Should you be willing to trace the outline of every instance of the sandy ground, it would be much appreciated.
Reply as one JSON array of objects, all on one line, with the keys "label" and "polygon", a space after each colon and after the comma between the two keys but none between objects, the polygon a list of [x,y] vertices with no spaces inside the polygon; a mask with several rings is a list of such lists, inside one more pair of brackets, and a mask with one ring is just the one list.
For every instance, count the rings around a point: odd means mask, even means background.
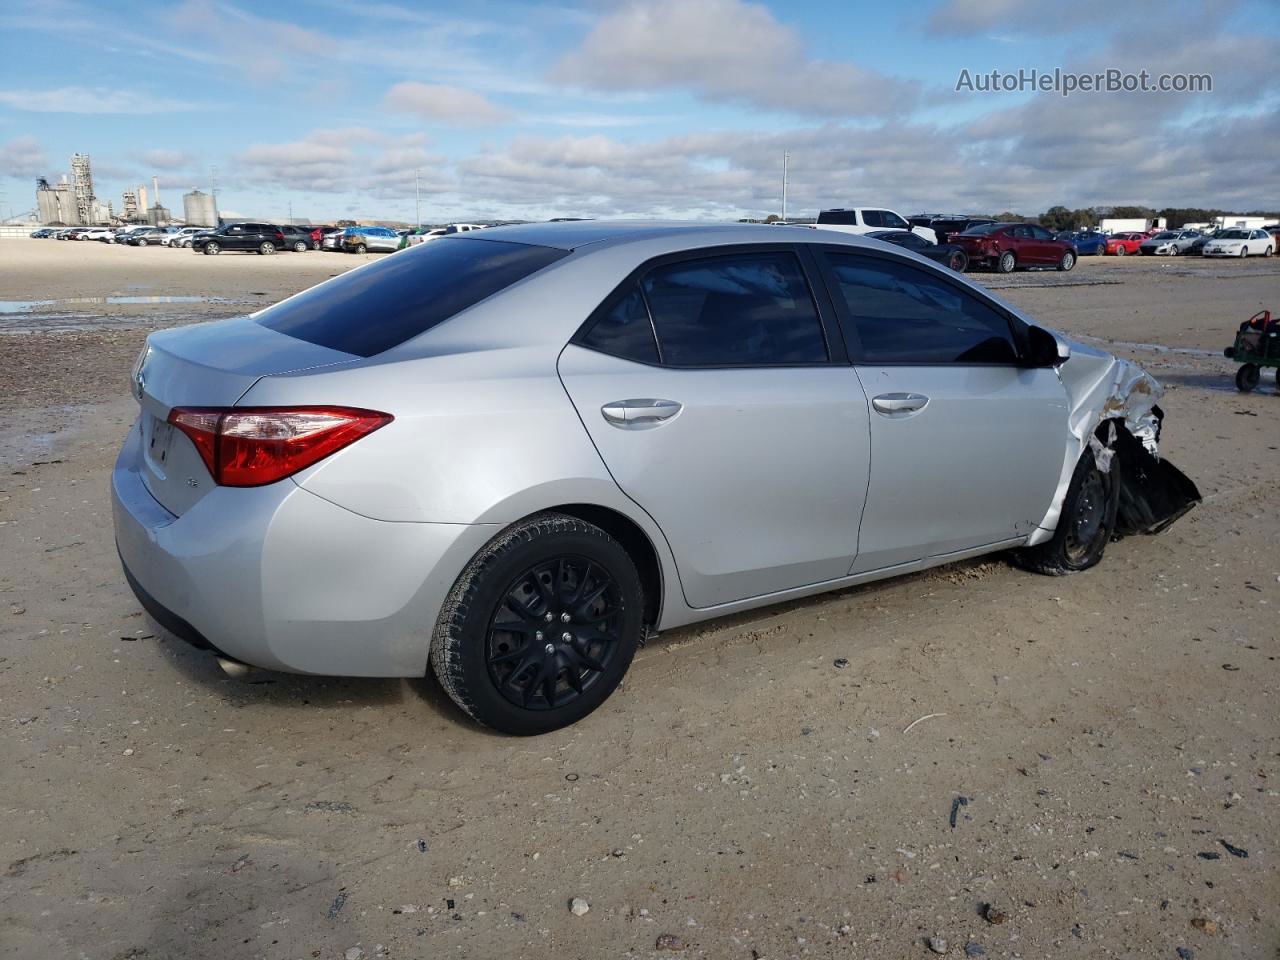
[{"label": "sandy ground", "polygon": [[[134,409],[124,390],[127,371],[148,327],[246,310],[244,304],[50,305],[33,314],[0,314],[0,327],[61,332],[0,334],[0,725],[0,956],[90,958],[593,957],[928,958],[927,937],[945,937],[952,956],[1275,958],[1280,944],[1280,715],[1278,709],[1280,397],[1269,374],[1259,393],[1237,395],[1221,351],[1238,322],[1263,306],[1280,307],[1280,263],[1088,259],[1072,273],[979,277],[1050,326],[1118,343],[1169,386],[1163,452],[1199,482],[1206,502],[1164,535],[1113,543],[1101,567],[1070,579],[1029,576],[995,557],[666,634],[641,652],[623,688],[595,715],[572,729],[528,741],[495,736],[464,722],[432,681],[341,681],[258,674],[252,683],[225,680],[211,660],[166,637],[143,617],[121,578],[111,538],[106,474]],[[338,254],[219,257],[39,241],[0,241],[0,301],[119,295],[198,296],[266,303],[358,262]],[[584,917],[568,911],[573,896],[590,902]]]}]

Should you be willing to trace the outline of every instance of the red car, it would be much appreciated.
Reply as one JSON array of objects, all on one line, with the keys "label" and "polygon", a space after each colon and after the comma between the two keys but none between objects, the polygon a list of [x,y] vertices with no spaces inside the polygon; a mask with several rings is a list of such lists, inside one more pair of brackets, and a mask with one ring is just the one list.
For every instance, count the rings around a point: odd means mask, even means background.
[{"label": "red car", "polygon": [[1062,271],[1072,270],[1078,257],[1072,243],[1056,240],[1048,230],[1036,224],[996,222],[978,225],[952,237],[950,242],[963,248],[971,265],[979,264],[991,267],[1002,273],[1009,273],[1020,267],[1052,266]]},{"label": "red car", "polygon": [[1109,236],[1106,241],[1105,254],[1121,256],[1140,253],[1140,244],[1147,238],[1146,234],[1137,232],[1126,232]]}]

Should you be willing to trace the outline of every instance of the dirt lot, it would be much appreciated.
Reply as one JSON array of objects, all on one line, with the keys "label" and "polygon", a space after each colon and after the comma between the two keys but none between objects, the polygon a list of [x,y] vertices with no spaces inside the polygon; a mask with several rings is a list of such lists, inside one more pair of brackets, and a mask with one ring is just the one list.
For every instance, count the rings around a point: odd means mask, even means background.
[{"label": "dirt lot", "polygon": [[[239,683],[146,621],[123,582],[113,548],[106,486],[110,462],[133,413],[124,380],[147,328],[245,311],[359,262],[343,255],[220,256],[39,241],[0,241],[0,301],[119,296],[209,297],[235,302],[49,304],[0,319],[0,713],[0,818],[0,956],[89,958],[594,957],[930,957],[927,937],[945,937],[950,956],[1276,958],[1280,944],[1280,634],[1279,396],[1269,373],[1259,393],[1237,395],[1221,351],[1238,322],[1263,306],[1280,309],[1280,263],[1086,258],[1074,272],[981,277],[1040,320],[1076,335],[1118,342],[1169,387],[1163,452],[1199,482],[1206,502],[1164,535],[1113,543],[1102,567],[1072,578],[1036,578],[993,558],[668,633],[642,651],[621,691],[596,715],[572,729],[528,741],[495,736],[464,722],[432,681],[338,681],[263,674]],[[583,917],[567,909],[574,896],[591,904]]]}]

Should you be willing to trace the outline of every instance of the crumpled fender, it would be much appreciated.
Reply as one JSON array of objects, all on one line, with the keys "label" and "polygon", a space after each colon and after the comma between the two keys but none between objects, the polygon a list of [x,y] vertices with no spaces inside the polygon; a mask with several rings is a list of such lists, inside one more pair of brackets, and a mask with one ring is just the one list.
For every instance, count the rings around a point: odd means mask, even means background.
[{"label": "crumpled fender", "polygon": [[1121,497],[1116,531],[1118,535],[1136,532],[1158,533],[1200,501],[1200,494],[1194,483],[1159,454],[1159,440],[1163,413],[1157,404],[1164,391],[1158,381],[1137,364],[1055,334],[1070,347],[1070,357],[1057,368],[1060,379],[1067,391],[1069,404],[1068,426],[1072,441],[1050,508],[1027,544],[1032,545],[1049,539],[1055,529],[1075,466],[1087,446],[1095,447],[1095,458],[1104,472],[1110,470],[1116,456],[1121,466]]}]

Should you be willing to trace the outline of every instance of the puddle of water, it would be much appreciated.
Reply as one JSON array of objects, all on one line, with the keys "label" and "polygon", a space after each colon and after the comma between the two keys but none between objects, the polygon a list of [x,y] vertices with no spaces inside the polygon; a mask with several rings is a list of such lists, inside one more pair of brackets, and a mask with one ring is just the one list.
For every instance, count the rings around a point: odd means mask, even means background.
[{"label": "puddle of water", "polygon": [[0,301],[0,314],[22,314],[36,312],[44,308],[83,304],[96,305],[188,304],[195,303],[232,304],[245,302],[228,298],[199,296],[160,296],[127,295],[119,296],[67,298],[58,300],[20,300]]}]

